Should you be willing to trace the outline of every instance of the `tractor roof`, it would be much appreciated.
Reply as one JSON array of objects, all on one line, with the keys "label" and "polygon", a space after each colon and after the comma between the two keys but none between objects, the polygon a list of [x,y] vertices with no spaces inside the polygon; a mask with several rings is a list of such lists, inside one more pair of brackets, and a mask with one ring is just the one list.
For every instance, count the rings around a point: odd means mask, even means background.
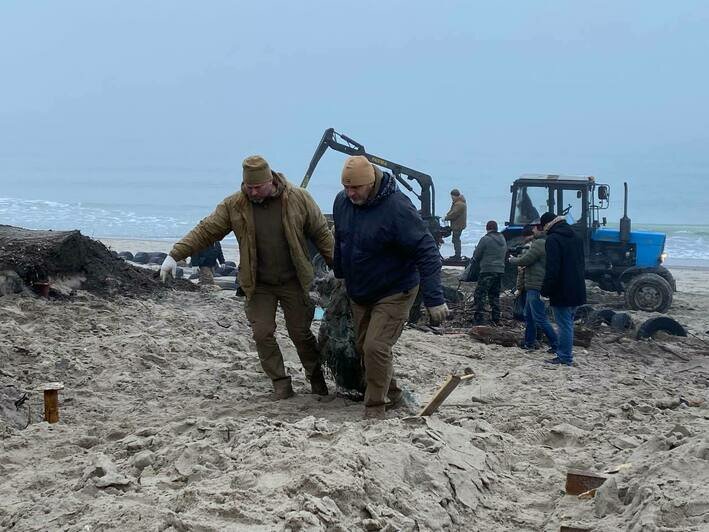
[{"label": "tractor roof", "polygon": [[515,180],[515,184],[523,184],[527,182],[530,184],[542,185],[553,182],[562,184],[563,185],[582,185],[595,184],[595,177],[591,176],[577,176],[553,174],[524,174]]}]

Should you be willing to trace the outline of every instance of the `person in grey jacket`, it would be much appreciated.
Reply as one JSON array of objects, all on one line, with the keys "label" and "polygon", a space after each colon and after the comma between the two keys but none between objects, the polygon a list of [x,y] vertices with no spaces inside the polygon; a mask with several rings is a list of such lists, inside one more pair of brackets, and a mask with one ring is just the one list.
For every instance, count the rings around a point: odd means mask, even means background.
[{"label": "person in grey jacket", "polygon": [[489,300],[491,319],[492,324],[498,325],[500,321],[500,306],[499,301],[502,277],[505,270],[505,260],[507,245],[504,237],[499,233],[496,221],[492,220],[487,222],[486,227],[487,233],[481,238],[476,247],[472,258],[480,265],[480,272],[474,295],[474,324],[480,324],[484,323],[485,306],[486,300]]},{"label": "person in grey jacket", "polygon": [[540,225],[531,226],[535,237],[528,250],[518,257],[513,257],[509,259],[510,264],[523,268],[523,284],[526,292],[525,309],[525,317],[526,327],[522,348],[530,350],[537,348],[536,337],[537,327],[541,328],[547,337],[551,347],[550,352],[555,353],[558,347],[558,337],[547,316],[545,304],[541,298],[540,293],[545,276],[546,264],[546,253],[545,249],[546,235]]}]

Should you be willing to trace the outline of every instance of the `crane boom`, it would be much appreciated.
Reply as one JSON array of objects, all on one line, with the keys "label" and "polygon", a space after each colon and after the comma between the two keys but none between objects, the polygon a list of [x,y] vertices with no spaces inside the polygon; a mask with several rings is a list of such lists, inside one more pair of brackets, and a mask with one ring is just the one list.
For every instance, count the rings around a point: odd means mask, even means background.
[{"label": "crane boom", "polygon": [[[405,188],[417,197],[421,205],[420,213],[423,219],[435,218],[435,189],[431,176],[375,155],[368,153],[363,145],[343,134],[337,132],[332,128],[328,128],[324,133],[320,142],[317,147],[301,183],[301,187],[306,188],[320,160],[328,148],[352,156],[360,155],[365,157],[372,163],[390,170],[397,181]],[[421,192],[416,191],[407,181],[417,181]]]}]

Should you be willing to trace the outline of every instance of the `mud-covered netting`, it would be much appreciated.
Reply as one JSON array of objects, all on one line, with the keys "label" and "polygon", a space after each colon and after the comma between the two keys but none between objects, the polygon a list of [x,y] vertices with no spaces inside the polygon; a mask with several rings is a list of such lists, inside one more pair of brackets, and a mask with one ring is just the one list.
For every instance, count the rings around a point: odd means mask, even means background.
[{"label": "mud-covered netting", "polygon": [[361,399],[365,389],[364,369],[355,347],[355,336],[350,305],[343,282],[334,278],[333,273],[318,269],[314,286],[321,304],[325,309],[324,315],[321,322],[318,337],[321,359],[326,369],[330,374],[337,385],[338,393],[357,399]]},{"label": "mud-covered netting", "polygon": [[[0,272],[7,271],[15,272],[27,285],[31,286],[37,283],[51,283],[67,277],[77,276],[81,277],[81,288],[100,295],[120,294],[130,296],[146,295],[163,288],[156,272],[137,268],[116,257],[101,243],[83,235],[78,231],[47,231],[31,230],[0,224]],[[195,290],[194,285],[185,281],[177,281],[174,287],[185,290]]]},{"label": "mud-covered netting", "polygon": [[[315,298],[325,310],[319,331],[318,340],[322,362],[337,385],[339,394],[362,400],[366,384],[361,358],[356,351],[356,343],[350,303],[344,284],[341,280],[335,279],[332,271],[328,270],[320,256],[316,255],[313,260],[315,279],[313,287],[316,293]],[[457,304],[464,298],[457,289],[444,286],[444,294],[449,305]],[[410,322],[416,323],[422,315],[422,299],[418,296],[410,316]]]}]

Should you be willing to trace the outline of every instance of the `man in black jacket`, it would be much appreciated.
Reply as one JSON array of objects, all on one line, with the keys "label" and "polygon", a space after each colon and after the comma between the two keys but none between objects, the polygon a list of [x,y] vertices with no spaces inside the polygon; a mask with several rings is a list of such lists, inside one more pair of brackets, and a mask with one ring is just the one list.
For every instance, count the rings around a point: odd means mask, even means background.
[{"label": "man in black jacket", "polygon": [[357,349],[363,359],[366,379],[365,404],[365,417],[383,419],[387,397],[392,406],[400,401],[402,393],[393,376],[393,362],[392,347],[399,338],[419,289],[419,285],[432,322],[438,323],[447,317],[448,309],[444,300],[440,277],[441,259],[435,242],[409,198],[399,190],[393,177],[374,166],[363,155],[347,158],[342,173],[343,190],[336,197],[333,209],[335,228],[334,273],[337,278],[344,278],[347,292],[350,299],[356,333]]},{"label": "man in black jacket", "polygon": [[571,365],[573,361],[572,353],[574,316],[576,308],[586,302],[584,245],[582,240],[576,235],[563,216],[557,216],[550,211],[542,215],[540,222],[547,234],[545,247],[546,253],[546,269],[541,294],[549,299],[559,331],[559,343],[555,358],[544,361],[549,363]]}]

